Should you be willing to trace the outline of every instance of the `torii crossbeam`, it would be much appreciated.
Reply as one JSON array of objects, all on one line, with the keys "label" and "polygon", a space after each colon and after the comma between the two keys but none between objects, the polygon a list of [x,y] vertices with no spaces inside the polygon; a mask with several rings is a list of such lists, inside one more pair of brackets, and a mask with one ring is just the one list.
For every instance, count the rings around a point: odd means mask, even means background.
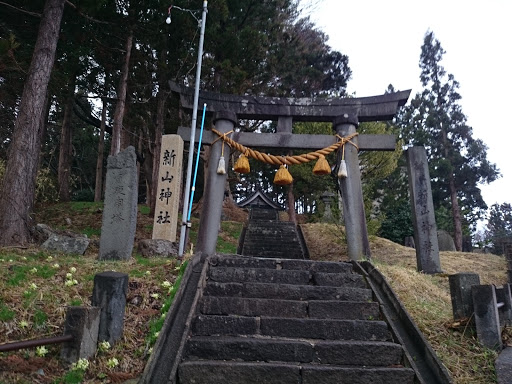
[{"label": "torii crossbeam", "polygon": [[[207,104],[207,113],[214,115],[214,123],[217,130],[223,133],[232,131],[238,119],[265,120],[278,121],[277,133],[268,134],[258,133],[234,132],[230,137],[242,145],[263,148],[302,149],[320,149],[335,143],[338,139],[329,135],[292,135],[292,122],[297,121],[320,122],[332,122],[335,131],[341,138],[355,133],[359,122],[378,121],[387,121],[394,117],[399,107],[405,104],[410,94],[410,90],[376,96],[359,98],[331,98],[321,99],[239,96],[201,91],[198,104]],[[363,202],[357,148],[348,145],[345,149],[345,157],[349,176],[341,181],[341,189],[348,255],[352,261],[370,257],[370,251]],[[208,168],[208,187],[205,191],[203,209],[201,216],[196,250],[208,254],[215,254],[219,224],[221,216],[226,175],[218,175],[214,166]],[[353,140],[360,150],[371,150],[390,151],[395,150],[396,138],[392,135],[359,135]],[[212,145],[209,162],[215,165],[221,154],[221,143],[214,140],[219,137],[209,130],[203,133],[203,143]],[[193,106],[193,89],[179,86],[171,82],[170,86],[172,91],[180,94],[180,104],[185,109],[191,110]],[[179,127],[178,133],[187,141],[190,137],[190,128]],[[224,154],[227,158],[229,154],[229,148],[224,148]]]}]

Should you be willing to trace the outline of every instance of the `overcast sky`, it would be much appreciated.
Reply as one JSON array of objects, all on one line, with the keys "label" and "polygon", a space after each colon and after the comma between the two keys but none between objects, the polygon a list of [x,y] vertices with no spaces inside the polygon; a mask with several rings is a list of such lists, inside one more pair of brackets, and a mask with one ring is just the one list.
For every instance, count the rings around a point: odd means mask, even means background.
[{"label": "overcast sky", "polygon": [[412,89],[410,100],[421,88],[419,62],[421,46],[426,32],[432,30],[446,52],[440,65],[460,83],[461,105],[476,138],[482,139],[488,146],[488,158],[496,163],[502,174],[502,178],[488,186],[481,186],[485,201],[490,206],[495,203],[512,202],[512,129],[510,115],[512,111],[512,58],[512,0],[489,0],[485,1],[465,0],[431,0],[427,1],[407,0],[302,0],[311,4],[307,11],[317,26],[329,36],[329,44],[333,49],[348,55],[353,75],[347,90],[359,97],[383,94],[390,83],[398,90]]}]

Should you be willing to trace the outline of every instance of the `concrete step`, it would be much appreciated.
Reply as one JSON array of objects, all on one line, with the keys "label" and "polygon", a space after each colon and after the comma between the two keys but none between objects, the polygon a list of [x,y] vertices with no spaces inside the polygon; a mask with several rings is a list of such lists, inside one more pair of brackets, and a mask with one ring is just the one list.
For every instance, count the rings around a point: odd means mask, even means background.
[{"label": "concrete step", "polygon": [[285,259],[279,260],[270,260],[263,258],[223,255],[213,256],[210,262],[211,266],[228,267],[266,268],[271,269],[287,269],[317,272],[340,273],[352,273],[352,264],[344,262],[319,262],[307,260],[289,260]]},{"label": "concrete step", "polygon": [[239,360],[248,361],[312,363],[351,366],[379,366],[383,367],[400,364],[403,354],[403,349],[399,344],[377,341],[330,341],[308,340],[297,340],[254,337],[219,337],[197,336],[188,340],[184,354],[184,358],[188,360]]},{"label": "concrete step", "polygon": [[393,368],[323,366],[310,364],[302,365],[275,363],[201,361],[188,361],[180,364],[178,375],[180,384],[217,384],[221,382],[228,384],[236,383],[245,384],[258,384],[262,383],[271,384],[340,384],[344,383],[357,384],[398,384],[413,384],[415,374],[411,369],[399,367]]},{"label": "concrete step", "polygon": [[200,306],[201,314],[214,315],[266,316],[273,317],[305,318],[328,319],[359,320],[376,320],[380,318],[379,307],[378,303],[370,302],[334,301],[311,301],[256,298],[204,296]]},{"label": "concrete step", "polygon": [[213,315],[198,315],[194,320],[192,326],[192,334],[207,336],[222,335],[226,336],[257,335],[277,337],[335,340],[360,340],[387,341],[392,338],[385,322],[381,321],[355,320],[315,319],[286,318],[272,317],[223,316]]},{"label": "concrete step", "polygon": [[219,282],[209,281],[206,286],[204,292],[205,295],[219,296],[232,296],[258,298],[278,299],[289,300],[329,300],[352,301],[372,301],[372,293],[370,289],[347,287],[331,287],[304,285],[286,284],[254,283],[240,283]]},{"label": "concrete step", "polygon": [[225,267],[224,267],[217,267],[209,269],[208,280],[215,282],[256,282],[263,283],[286,284],[296,284],[305,285],[310,283],[311,277],[309,271],[291,270],[264,269],[258,268]]}]

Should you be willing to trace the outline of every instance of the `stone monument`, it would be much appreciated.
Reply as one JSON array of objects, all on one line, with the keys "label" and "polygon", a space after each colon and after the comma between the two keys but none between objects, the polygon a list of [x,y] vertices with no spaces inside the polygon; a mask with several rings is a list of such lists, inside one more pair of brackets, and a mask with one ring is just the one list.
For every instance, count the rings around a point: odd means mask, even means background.
[{"label": "stone monument", "polygon": [[107,169],[104,208],[103,212],[99,254],[99,260],[126,260],[130,258],[133,248],[136,227],[137,213],[137,198],[138,194],[136,156],[134,147],[130,146],[115,156],[109,156],[107,162]]},{"label": "stone monument", "polygon": [[409,148],[406,152],[409,178],[409,183],[413,221],[417,263],[417,270],[425,273],[432,274],[441,272],[437,234],[437,228],[435,220],[429,172],[425,148],[417,146]]}]

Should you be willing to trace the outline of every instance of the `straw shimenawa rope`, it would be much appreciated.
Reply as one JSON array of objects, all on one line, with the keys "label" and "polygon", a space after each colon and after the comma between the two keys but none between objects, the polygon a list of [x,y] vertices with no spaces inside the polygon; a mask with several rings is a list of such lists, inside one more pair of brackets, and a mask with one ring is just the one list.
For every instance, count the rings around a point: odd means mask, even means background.
[{"label": "straw shimenawa rope", "polygon": [[216,140],[221,139],[229,145],[230,147],[235,149],[244,154],[245,156],[250,157],[268,164],[277,165],[289,165],[306,163],[313,160],[318,159],[334,151],[347,143],[349,143],[359,150],[358,146],[350,140],[358,135],[357,132],[345,137],[343,137],[336,135],[339,141],[328,147],[312,152],[306,154],[289,156],[277,156],[260,152],[249,148],[242,145],[213,128],[212,131],[220,137]]}]

